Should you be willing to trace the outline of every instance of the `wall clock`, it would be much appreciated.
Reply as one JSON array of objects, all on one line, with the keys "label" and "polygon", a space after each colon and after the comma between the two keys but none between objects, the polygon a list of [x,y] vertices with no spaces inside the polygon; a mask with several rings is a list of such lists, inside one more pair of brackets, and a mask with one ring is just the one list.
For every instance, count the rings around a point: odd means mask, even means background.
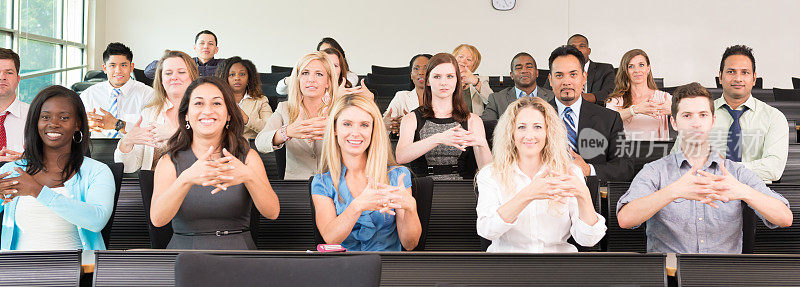
[{"label": "wall clock", "polygon": [[510,10],[514,8],[516,3],[516,0],[491,0],[493,8],[500,11],[506,11]]}]

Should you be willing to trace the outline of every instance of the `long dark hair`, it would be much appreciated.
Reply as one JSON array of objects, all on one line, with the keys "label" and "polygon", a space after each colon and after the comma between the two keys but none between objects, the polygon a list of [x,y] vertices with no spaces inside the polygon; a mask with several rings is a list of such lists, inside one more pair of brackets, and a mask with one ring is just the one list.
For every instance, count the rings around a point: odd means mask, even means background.
[{"label": "long dark hair", "polygon": [[70,151],[67,164],[62,172],[62,181],[68,180],[70,175],[78,173],[84,159],[84,155],[88,153],[90,141],[90,136],[87,117],[84,106],[78,94],[71,90],[59,85],[54,85],[40,91],[35,97],[31,103],[26,121],[24,132],[24,150],[22,158],[26,160],[26,173],[33,175],[43,170],[45,165],[44,160],[44,145],[38,130],[38,124],[43,104],[49,99],[56,97],[62,97],[68,100],[73,107],[75,113],[74,115],[79,123],[79,131],[72,135],[73,140],[70,146]]},{"label": "long dark hair", "polygon": [[344,80],[346,88],[351,88],[352,84],[347,81],[347,75],[349,72],[349,68],[347,65],[341,52],[333,48],[327,48],[321,51],[325,52],[324,53],[337,56],[340,63],[340,76],[337,82],[338,85],[341,85]]},{"label": "long dark hair", "polygon": [[[622,108],[627,108],[631,106],[633,101],[633,97],[631,91],[632,83],[631,85],[631,80],[628,74],[628,66],[633,59],[635,57],[640,55],[644,57],[648,66],[650,66],[650,60],[647,54],[642,49],[634,49],[625,53],[622,57],[618,71],[615,77],[615,89],[607,98],[606,102],[609,102],[615,98],[621,99],[622,103]],[[647,76],[647,85],[649,89],[658,90],[657,86],[652,75],[652,69]]]},{"label": "long dark hair", "polygon": [[439,53],[430,58],[430,59],[426,69],[425,84],[425,88],[423,96],[423,104],[421,108],[422,116],[426,118],[434,118],[435,114],[432,107],[432,94],[429,81],[431,70],[441,64],[451,64],[454,66],[456,75],[457,82],[452,97],[452,118],[459,122],[465,121],[470,117],[470,112],[465,103],[462,93],[462,86],[458,63],[453,55],[448,53]]},{"label": "long dark hair", "polygon": [[244,123],[243,118],[237,104],[234,99],[233,92],[227,82],[217,77],[207,76],[199,78],[191,83],[184,94],[178,109],[178,120],[179,126],[178,130],[169,140],[167,151],[173,161],[177,161],[178,152],[190,148],[193,140],[193,129],[186,129],[186,116],[189,107],[190,97],[194,89],[204,84],[211,84],[218,88],[222,93],[228,115],[231,119],[227,124],[228,128],[223,128],[221,141],[218,147],[227,149],[231,154],[238,158],[242,158],[249,149],[248,141],[243,137],[244,129]]},{"label": "long dark hair", "polygon": [[216,76],[222,78],[227,84],[230,70],[234,64],[238,63],[244,66],[248,74],[248,78],[246,88],[246,92],[249,96],[257,99],[262,97],[263,93],[261,89],[261,83],[259,74],[255,65],[249,60],[237,56],[224,60],[222,67],[218,68],[216,72]]}]

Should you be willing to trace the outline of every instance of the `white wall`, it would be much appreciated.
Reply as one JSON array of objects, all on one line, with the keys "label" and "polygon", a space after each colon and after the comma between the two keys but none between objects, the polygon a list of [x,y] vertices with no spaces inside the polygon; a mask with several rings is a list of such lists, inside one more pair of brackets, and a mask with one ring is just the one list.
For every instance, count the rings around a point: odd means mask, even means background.
[{"label": "white wall", "polygon": [[133,48],[135,65],[140,68],[160,56],[164,49],[179,49],[192,54],[193,36],[202,29],[213,30],[219,37],[220,57],[239,56],[253,60],[261,72],[268,72],[269,65],[292,66],[299,57],[315,48],[320,37],[331,36],[338,40],[346,51],[352,71],[366,75],[371,64],[386,66],[404,66],[412,55],[419,53],[449,52],[463,41],[477,46],[484,57],[477,72],[486,75],[508,75],[510,58],[519,51],[526,51],[534,55],[540,67],[546,67],[549,54],[556,46],[564,44],[569,34],[580,33],[589,37],[593,60],[618,66],[621,55],[629,49],[642,48],[650,55],[655,77],[664,77],[667,87],[697,81],[707,86],[713,86],[721,55],[727,45],[742,43],[755,48],[758,75],[764,78],[765,87],[791,87],[790,76],[800,76],[800,19],[796,16],[800,8],[800,1],[688,0],[658,1],[600,1],[584,0],[550,1],[519,0],[512,11],[495,11],[488,0],[405,0],[393,1],[377,0],[317,1],[309,0],[275,1],[237,0],[231,1],[197,0],[189,1],[157,0],[96,0],[98,9],[106,8],[96,13],[97,32],[106,34],[94,39],[106,41],[90,51],[96,60],[108,42],[120,41]]}]

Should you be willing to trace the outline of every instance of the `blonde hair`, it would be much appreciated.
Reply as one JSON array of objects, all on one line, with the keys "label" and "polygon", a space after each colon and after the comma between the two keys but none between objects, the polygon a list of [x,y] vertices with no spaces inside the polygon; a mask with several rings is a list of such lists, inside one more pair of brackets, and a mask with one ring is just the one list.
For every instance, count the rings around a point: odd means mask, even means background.
[{"label": "blonde hair", "polygon": [[472,54],[473,58],[473,67],[470,68],[471,71],[475,72],[478,68],[481,62],[481,55],[477,48],[474,46],[467,44],[460,44],[453,50],[452,55],[457,57],[457,53],[461,50],[466,49]]},{"label": "blonde hair", "polygon": [[199,72],[194,60],[187,54],[183,52],[175,50],[165,50],[164,54],[158,62],[155,74],[153,85],[155,96],[152,101],[144,106],[143,108],[156,107],[156,114],[160,113],[164,105],[168,100],[168,96],[163,84],[162,73],[164,60],[171,58],[181,58],[185,63],[192,81],[196,80],[199,76]]},{"label": "blonde hair", "polygon": [[546,167],[555,172],[564,174],[571,173],[572,162],[568,150],[566,128],[553,107],[543,99],[536,97],[523,97],[511,103],[499,119],[495,128],[493,138],[493,157],[494,177],[498,178],[503,188],[501,195],[505,198],[510,198],[517,190],[513,179],[514,169],[517,165],[520,158],[514,139],[514,132],[517,116],[523,109],[532,108],[542,113],[544,117],[546,129],[546,137],[544,146],[541,152],[542,168]]},{"label": "blonde hair", "polygon": [[299,74],[309,63],[315,60],[319,60],[327,73],[327,79],[328,87],[327,92],[332,99],[322,107],[317,115],[306,115],[310,117],[323,116],[337,97],[337,90],[338,85],[336,79],[333,78],[333,72],[332,67],[334,66],[330,61],[324,52],[318,51],[306,55],[300,58],[292,72],[290,78],[290,83],[288,89],[288,100],[287,100],[289,116],[289,124],[290,124],[297,120],[300,114],[300,110],[304,108],[302,104],[303,96],[300,89]]},{"label": "blonde hair", "polygon": [[[342,171],[342,159],[341,150],[336,135],[336,122],[343,110],[352,107],[357,107],[371,115],[373,122],[371,141],[366,151],[367,155],[365,170],[367,176],[373,178],[376,183],[380,183],[389,184],[387,168],[397,166],[394,156],[391,151],[391,146],[386,128],[382,119],[382,115],[376,105],[372,100],[360,95],[349,94],[336,99],[333,103],[327,125],[325,130],[322,151],[322,159],[319,163],[319,169],[321,173],[330,172],[333,182],[334,188],[338,190],[338,186]],[[339,202],[344,201],[339,194]]]}]

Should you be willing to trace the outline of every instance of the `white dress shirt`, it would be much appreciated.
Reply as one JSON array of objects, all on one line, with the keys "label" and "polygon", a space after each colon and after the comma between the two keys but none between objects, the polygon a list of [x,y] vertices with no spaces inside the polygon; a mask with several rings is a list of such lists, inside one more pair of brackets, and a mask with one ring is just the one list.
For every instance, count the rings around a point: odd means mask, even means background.
[{"label": "white dress shirt", "polygon": [[[151,101],[154,94],[153,88],[133,79],[129,79],[120,89],[120,93],[117,105],[117,114],[116,118],[125,121],[127,125],[133,126],[138,120],[142,113],[142,107]],[[80,94],[87,113],[97,108],[97,113],[102,115],[99,109],[109,111],[113,101],[112,93],[114,88],[107,80],[106,81],[93,85]],[[92,132],[91,138],[107,138],[108,135],[97,132]]]},{"label": "white dress shirt", "polygon": [[6,134],[6,147],[11,150],[18,152],[22,152],[24,149],[24,129],[29,108],[29,104],[22,102],[19,98],[15,98],[13,102],[5,110],[8,114],[3,124]]},{"label": "white dress shirt", "polygon": [[[486,251],[491,252],[514,252],[537,253],[562,252],[577,252],[577,248],[566,241],[571,235],[579,245],[593,246],[604,237],[606,229],[605,220],[601,215],[597,213],[598,221],[593,225],[589,225],[580,219],[577,198],[569,198],[566,205],[548,200],[535,200],[529,203],[518,216],[514,223],[506,223],[497,212],[498,208],[509,201],[514,195],[504,196],[501,191],[503,187],[500,181],[495,177],[493,163],[481,169],[477,176],[479,195],[476,209],[478,217],[477,222],[477,231],[480,236],[493,241]],[[531,183],[533,179],[525,175],[515,164],[514,173],[515,194]],[[573,166],[573,174],[583,177],[581,170],[577,166]]]},{"label": "white dress shirt", "polygon": [[[420,104],[416,89],[408,91],[398,91],[394,97],[391,101],[383,115],[386,117],[395,117],[406,114],[418,108]],[[391,114],[389,114],[389,110],[392,110]]]}]

